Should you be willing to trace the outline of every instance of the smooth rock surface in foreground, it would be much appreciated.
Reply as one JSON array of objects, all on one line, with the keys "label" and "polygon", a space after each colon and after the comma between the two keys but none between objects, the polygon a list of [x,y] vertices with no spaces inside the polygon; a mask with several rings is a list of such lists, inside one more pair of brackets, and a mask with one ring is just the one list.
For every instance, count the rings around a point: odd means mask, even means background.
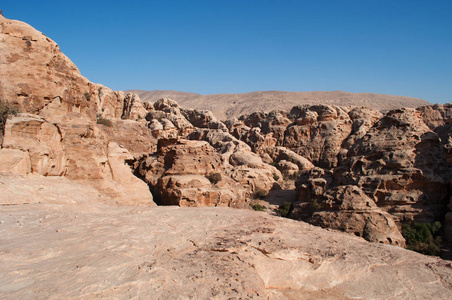
[{"label": "smooth rock surface in foreground", "polygon": [[305,223],[272,216],[258,212],[226,208],[134,207],[116,207],[95,203],[90,205],[44,204],[0,206],[0,298],[23,299],[113,298],[118,299],[304,299],[452,299],[452,270],[450,262],[418,254],[398,247],[366,242],[362,239],[342,233],[322,229]]}]

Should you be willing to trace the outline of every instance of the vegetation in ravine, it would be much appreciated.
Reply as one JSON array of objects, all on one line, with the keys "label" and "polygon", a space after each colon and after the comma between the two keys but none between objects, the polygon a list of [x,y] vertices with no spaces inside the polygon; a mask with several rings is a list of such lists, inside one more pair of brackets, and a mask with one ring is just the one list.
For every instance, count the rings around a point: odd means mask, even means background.
[{"label": "vegetation in ravine", "polygon": [[292,207],[292,203],[287,201],[284,202],[284,203],[279,206],[278,210],[281,217],[288,217],[288,216],[290,213]]},{"label": "vegetation in ravine", "polygon": [[259,204],[254,204],[250,206],[256,211],[265,211],[265,207]]},{"label": "vegetation in ravine", "polygon": [[406,244],[408,249],[428,255],[432,255],[439,256],[441,251],[442,246],[441,229],[441,223],[437,221],[433,223],[413,223],[412,225],[404,224],[402,227],[402,234],[406,240]]}]

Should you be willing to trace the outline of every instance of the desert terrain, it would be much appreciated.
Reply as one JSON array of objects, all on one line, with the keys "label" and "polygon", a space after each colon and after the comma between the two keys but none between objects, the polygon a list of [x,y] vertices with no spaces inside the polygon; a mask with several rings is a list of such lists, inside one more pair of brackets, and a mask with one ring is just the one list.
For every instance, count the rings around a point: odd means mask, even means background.
[{"label": "desert terrain", "polygon": [[233,94],[220,94],[202,95],[194,93],[162,90],[147,91],[141,90],[128,90],[124,92],[137,93],[144,102],[154,102],[161,98],[169,98],[175,100],[183,107],[210,111],[221,120],[237,118],[244,114],[249,114],[260,111],[269,113],[272,110],[288,110],[297,105],[314,105],[318,104],[344,106],[364,106],[382,111],[388,111],[392,109],[404,107],[409,108],[413,108],[424,105],[429,105],[430,103],[424,100],[412,97],[388,95],[371,93],[353,93],[341,91],[288,92],[284,91],[260,91],[247,93]]},{"label": "desert terrain", "polygon": [[[322,103],[299,103],[299,94],[263,92],[224,101],[220,111],[210,111],[204,100],[195,101],[199,108],[186,104],[174,94],[145,102],[137,93],[117,91],[89,81],[60,50],[58,44],[26,23],[0,16],[0,96],[1,100],[0,176],[0,298],[9,299],[124,299],[452,299],[452,263],[445,259],[452,248],[452,213],[450,209],[452,169],[452,104],[434,105],[413,98],[337,92],[314,92],[304,96]],[[249,112],[251,98],[259,99],[263,106]],[[326,98],[343,99],[344,103],[328,102]],[[288,100],[284,107],[276,106],[285,96]],[[362,106],[372,98],[372,107]]]}]

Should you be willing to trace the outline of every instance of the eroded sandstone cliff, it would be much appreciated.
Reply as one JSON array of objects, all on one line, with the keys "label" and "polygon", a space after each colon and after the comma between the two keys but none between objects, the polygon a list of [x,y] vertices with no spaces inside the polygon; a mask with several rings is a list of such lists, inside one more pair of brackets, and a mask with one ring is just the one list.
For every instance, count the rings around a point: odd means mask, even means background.
[{"label": "eroded sandstone cliff", "polygon": [[[310,296],[408,298],[420,295],[447,299],[450,295],[450,266],[443,262],[382,245],[369,245],[360,238],[379,243],[405,246],[405,240],[401,233],[402,224],[443,222],[445,242],[452,243],[452,214],[448,209],[452,172],[451,104],[392,110],[385,114],[368,108],[321,105],[294,106],[290,111],[257,112],[221,123],[210,111],[181,108],[175,100],[163,98],[153,103],[143,103],[138,95],[115,92],[103,86],[89,82],[51,40],[27,24],[0,17],[1,53],[0,94],[6,106],[15,106],[22,112],[8,116],[2,134],[0,153],[0,202],[7,225],[8,239],[0,254],[4,255],[5,287],[1,289],[10,297],[21,297],[30,293],[40,296],[79,297],[127,295],[126,286],[136,292],[159,289],[159,297],[172,297],[189,284],[194,284],[188,296],[195,297],[197,292],[208,297],[220,298],[233,295],[246,298]],[[23,240],[23,228],[37,235],[46,234],[38,228],[48,213],[34,214],[21,204],[38,205],[32,209],[49,209],[55,221],[45,222],[45,228],[62,227],[79,236],[78,228],[86,223],[73,219],[73,227],[66,227],[60,222],[69,218],[58,209],[67,210],[68,216],[78,212],[96,229],[101,222],[116,222],[128,233],[142,229],[139,243],[157,247],[143,250],[152,262],[136,260],[143,255],[134,252],[135,240],[124,246],[132,260],[121,267],[143,270],[129,273],[142,283],[134,285],[135,280],[114,277],[110,266],[119,261],[105,260],[108,276],[121,287],[117,292],[109,283],[99,289],[92,286],[62,289],[50,282],[54,275],[51,262],[41,257],[35,267],[20,269],[25,273],[43,268],[47,270],[42,278],[26,277],[34,283],[17,286],[13,284],[18,264],[15,258],[7,255],[16,251],[15,239]],[[195,207],[210,206],[249,208],[251,198],[290,187],[294,180],[297,196],[288,212],[290,217],[323,227],[344,231],[360,237],[324,231],[299,222],[278,219],[249,211],[171,209],[137,210],[136,206],[172,205]],[[159,231],[163,223],[173,229],[201,226],[216,230],[209,236],[204,229],[181,242],[182,233],[164,241],[169,231],[162,231],[162,237],[155,239],[146,234]],[[184,269],[192,257],[198,259],[181,278],[164,271],[162,261],[171,261],[176,269]],[[367,282],[364,278],[373,278],[375,272],[389,280],[390,286]],[[99,247],[115,241],[110,232],[100,230],[107,235],[105,242],[93,236]],[[108,213],[105,220],[95,221],[97,214],[85,213],[85,209]],[[55,253],[62,251],[74,244],[50,244]],[[373,252],[366,260],[359,260],[359,252]],[[49,287],[50,292],[36,289],[41,283]],[[418,276],[411,275],[412,268],[420,268]],[[35,245],[34,254],[43,252],[39,245]],[[75,269],[83,265],[74,257]],[[99,266],[95,263],[86,263],[88,269]],[[97,282],[99,277],[93,276],[86,282]],[[199,270],[216,276],[199,275]],[[122,226],[128,219],[130,228]],[[149,227],[150,220],[159,225]],[[164,223],[171,217],[175,223]],[[20,218],[16,225],[13,214]],[[93,255],[90,249],[82,253]],[[361,278],[363,267],[367,275]],[[217,258],[223,262],[215,266]],[[169,280],[161,285],[161,278]]]}]

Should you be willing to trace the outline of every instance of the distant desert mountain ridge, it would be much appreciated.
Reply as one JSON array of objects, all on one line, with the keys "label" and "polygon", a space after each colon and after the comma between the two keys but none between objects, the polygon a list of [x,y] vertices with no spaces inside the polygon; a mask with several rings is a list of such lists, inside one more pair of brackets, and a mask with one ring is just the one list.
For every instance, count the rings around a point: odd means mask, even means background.
[{"label": "distant desert mountain ridge", "polygon": [[411,97],[369,93],[354,93],[339,91],[290,92],[282,91],[259,91],[247,93],[235,94],[219,94],[203,95],[194,93],[165,90],[155,90],[151,91],[139,90],[128,90],[124,92],[130,92],[138,94],[143,101],[148,102],[154,102],[161,98],[170,98],[177,101],[181,106],[189,108],[208,110],[212,111],[214,115],[223,120],[228,119],[237,118],[241,115],[259,111],[269,112],[276,109],[285,110],[289,110],[294,106],[307,104],[312,105],[319,104],[323,104],[343,106],[364,106],[378,110],[385,111],[392,109],[406,107],[417,107],[432,104],[424,100]]}]

